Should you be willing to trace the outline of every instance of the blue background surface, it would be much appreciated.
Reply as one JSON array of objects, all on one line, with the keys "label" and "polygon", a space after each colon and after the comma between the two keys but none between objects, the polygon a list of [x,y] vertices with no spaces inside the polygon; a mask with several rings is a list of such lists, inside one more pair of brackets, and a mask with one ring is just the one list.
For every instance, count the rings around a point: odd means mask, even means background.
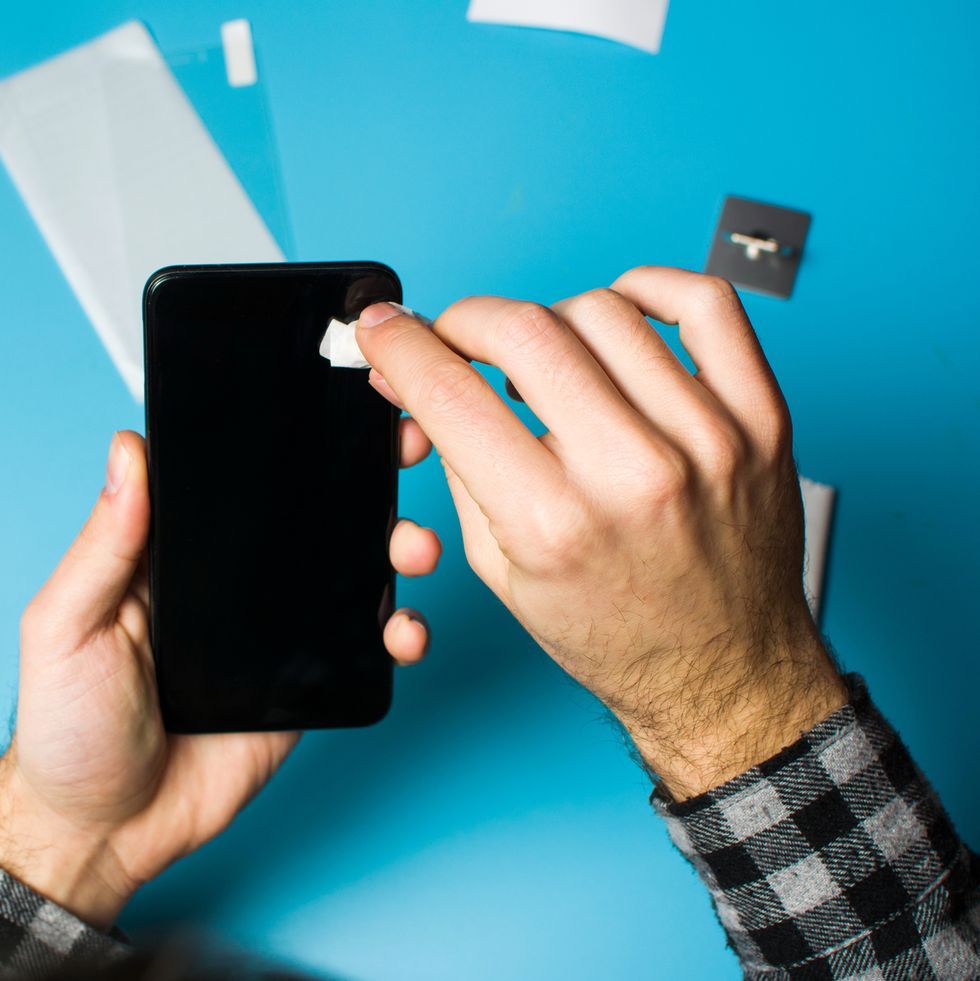
[{"label": "blue background surface", "polygon": [[[467,24],[465,0],[332,2],[90,0],[0,6],[0,77],[136,17],[147,21],[164,51],[215,43],[222,19],[251,18],[278,143],[296,259],[379,258],[400,270],[411,305],[433,314],[462,294],[491,291],[549,301],[606,282],[631,265],[652,261],[701,268],[724,194],[735,193],[813,211],[815,223],[792,301],[745,297],[795,414],[797,456],[804,473],[841,489],[824,624],[846,667],[865,672],[876,698],[902,731],[966,837],[979,842],[976,614],[980,305],[974,254],[980,220],[980,6],[950,0],[833,5],[674,0],[659,57],[586,37]],[[735,978],[739,973],[702,889],[646,806],[648,787],[599,709],[534,647],[467,570],[439,467],[433,460],[402,479],[403,512],[438,528],[447,546],[442,569],[431,581],[402,583],[401,598],[428,611],[437,636],[428,664],[399,676],[395,710],[373,730],[309,735],[276,780],[225,835],[145,889],[125,915],[124,927],[193,921],[256,949],[347,979]],[[104,453],[113,429],[143,422],[7,178],[0,173],[0,686],[4,703],[14,705],[18,614],[79,527],[102,482]]]}]

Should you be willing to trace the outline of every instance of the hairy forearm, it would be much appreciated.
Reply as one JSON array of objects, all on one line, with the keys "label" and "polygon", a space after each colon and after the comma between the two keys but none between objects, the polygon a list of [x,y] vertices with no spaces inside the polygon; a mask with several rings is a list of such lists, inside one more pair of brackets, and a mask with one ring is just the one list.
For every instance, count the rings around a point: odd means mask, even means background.
[{"label": "hairy forearm", "polygon": [[658,788],[651,801],[665,819],[672,839],[702,877],[747,978],[805,977],[979,977],[980,870],[898,736],[874,706],[860,677],[847,677],[848,702],[776,754],[693,799],[678,802]]},{"label": "hairy forearm", "polygon": [[847,689],[813,626],[805,625],[776,644],[758,644],[750,648],[728,644],[679,660],[660,676],[647,703],[656,706],[656,711],[622,713],[621,719],[649,770],[676,801],[695,797],[777,753],[847,702]]}]

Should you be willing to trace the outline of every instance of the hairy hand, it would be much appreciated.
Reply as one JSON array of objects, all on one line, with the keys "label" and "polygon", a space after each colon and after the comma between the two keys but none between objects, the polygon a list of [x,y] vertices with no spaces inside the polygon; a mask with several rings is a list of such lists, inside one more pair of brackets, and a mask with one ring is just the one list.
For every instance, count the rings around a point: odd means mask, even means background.
[{"label": "hairy hand", "polygon": [[[176,859],[192,851],[221,831],[279,767],[300,736],[293,732],[172,736],[164,732],[158,705],[148,630],[144,551],[150,519],[144,444],[137,433],[117,433],[110,448],[106,485],[82,533],[22,617],[20,682],[15,738],[0,764],[0,866],[95,926],[109,926],[134,890]],[[392,535],[390,555],[396,570],[411,576],[433,571],[441,550],[434,532],[402,520]],[[388,621],[384,640],[391,655],[404,664],[422,658],[428,639],[423,619],[401,609]],[[426,457],[431,445],[412,420],[402,420],[402,464],[411,465]]]},{"label": "hairy hand", "polygon": [[[548,307],[489,297],[464,299],[439,317],[431,330],[383,303],[368,309],[360,320],[358,343],[375,369],[371,379],[380,392],[411,411],[443,457],[469,560],[476,572],[551,656],[619,716],[647,763],[676,797],[693,796],[777,751],[844,701],[846,693],[810,617],[802,586],[802,513],[787,406],[734,290],[724,281],[679,270],[649,267],[630,271],[608,289],[596,290]],[[471,360],[498,365],[549,431],[536,439],[470,364]],[[680,338],[699,370],[692,376],[645,317],[680,326]]]}]

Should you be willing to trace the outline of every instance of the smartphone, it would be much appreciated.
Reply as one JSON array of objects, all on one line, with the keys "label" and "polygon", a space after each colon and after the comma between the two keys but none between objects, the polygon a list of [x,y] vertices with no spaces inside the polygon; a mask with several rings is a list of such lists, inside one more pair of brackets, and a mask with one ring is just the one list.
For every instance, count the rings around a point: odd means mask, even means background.
[{"label": "smartphone", "polygon": [[354,321],[365,307],[381,300],[401,302],[401,286],[393,270],[376,262],[166,267],[152,275],[145,288],[143,302],[147,449],[152,513],[148,560],[151,641],[164,724],[170,732],[191,733],[363,726],[385,716],[392,696],[392,663],[381,634],[394,605],[394,577],[387,551],[397,507],[398,412],[369,386],[366,370],[334,367],[320,353],[320,343],[331,320]]}]

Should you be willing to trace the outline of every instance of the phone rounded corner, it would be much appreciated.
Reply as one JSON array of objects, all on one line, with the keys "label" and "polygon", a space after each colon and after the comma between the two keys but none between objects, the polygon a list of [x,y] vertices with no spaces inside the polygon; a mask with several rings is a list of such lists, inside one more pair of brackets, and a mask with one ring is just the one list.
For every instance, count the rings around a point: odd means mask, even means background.
[{"label": "phone rounded corner", "polygon": [[149,276],[144,286],[142,296],[142,303],[144,311],[147,309],[156,292],[161,286],[180,272],[181,266],[171,265],[156,270]]},{"label": "phone rounded corner", "polygon": [[402,302],[403,298],[403,286],[400,278],[396,271],[386,263],[379,261],[373,260],[366,263],[368,267],[386,277],[391,279],[399,299],[395,302]]},{"label": "phone rounded corner", "polygon": [[393,702],[392,694],[389,692],[385,699],[378,702],[366,716],[361,724],[364,728],[374,726],[382,722],[389,715]]},{"label": "phone rounded corner", "polygon": [[389,715],[393,704],[394,692],[394,674],[393,669],[388,676],[388,682],[376,690],[375,698],[371,701],[370,705],[365,706],[365,710],[359,722],[360,726],[367,727],[377,725]]}]

